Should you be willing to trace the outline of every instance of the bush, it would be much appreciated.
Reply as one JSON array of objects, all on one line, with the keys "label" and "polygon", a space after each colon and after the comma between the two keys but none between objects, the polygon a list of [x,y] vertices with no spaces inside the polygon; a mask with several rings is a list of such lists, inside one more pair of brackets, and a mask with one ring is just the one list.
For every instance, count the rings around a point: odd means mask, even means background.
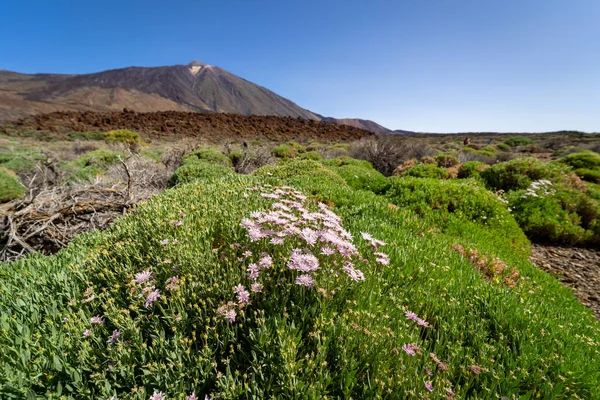
[{"label": "bush", "polygon": [[378,194],[386,193],[385,192],[389,186],[388,179],[379,172],[373,169],[372,167],[368,168],[361,166],[350,164],[344,164],[338,167],[328,167],[332,170],[339,174],[346,182],[352,188],[360,190],[368,190]]},{"label": "bush", "polygon": [[597,183],[600,183],[600,168],[595,169],[579,168],[574,171],[577,176],[586,181]]},{"label": "bush", "polygon": [[438,166],[443,168],[447,168],[455,166],[459,164],[459,160],[455,157],[449,155],[445,155],[441,154],[443,155],[438,155],[434,158]]},{"label": "bush", "polygon": [[600,170],[600,154],[590,151],[582,151],[584,152],[574,153],[570,154],[560,159],[561,163],[568,165],[576,169],[588,169],[593,170],[597,169]]},{"label": "bush", "polygon": [[520,136],[513,136],[515,137],[511,137],[504,142],[507,145],[511,147],[523,146],[526,145],[533,144],[532,140],[528,138]]},{"label": "bush", "polygon": [[437,165],[437,162],[434,157],[429,156],[425,156],[420,159],[421,163],[426,164]]},{"label": "bush", "polygon": [[108,143],[125,143],[131,145],[137,144],[141,144],[142,141],[138,133],[125,129],[118,129],[120,130],[115,130],[107,132],[105,136],[105,141]]},{"label": "bush", "polygon": [[420,159],[425,156],[431,155],[433,151],[425,144],[421,142],[414,142],[399,138],[390,136],[383,137],[364,139],[360,141],[353,143],[350,154],[353,158],[362,159],[370,162],[377,171],[381,172],[384,176],[388,176],[392,175],[395,169],[404,161],[414,158]]},{"label": "bush", "polygon": [[200,161],[227,166],[231,166],[231,161],[226,155],[215,149],[211,147],[206,147],[188,154],[183,157],[182,161],[184,164],[196,161]]},{"label": "bush", "polygon": [[591,245],[600,244],[600,201],[591,198],[579,191],[558,185],[540,184],[538,180],[527,190],[519,190],[508,193],[507,198],[515,218],[525,233],[534,240],[576,245]]},{"label": "bush", "polygon": [[87,153],[73,161],[61,164],[61,167],[70,175],[68,180],[73,181],[83,181],[90,180],[108,170],[109,167],[119,162],[120,157],[124,156],[120,153],[107,150],[96,150],[91,152]]},{"label": "bush", "polygon": [[528,188],[532,181],[546,179],[556,182],[566,179],[569,169],[557,164],[545,163],[533,158],[521,158],[506,162],[500,163],[486,169],[481,172],[481,176],[489,187],[494,190],[501,190],[505,191],[525,189]]},{"label": "bush", "polygon": [[502,143],[500,143],[496,145],[499,150],[506,152],[511,150],[511,146],[507,145],[509,144]]},{"label": "bush", "polygon": [[2,203],[17,199],[23,196],[25,192],[25,188],[21,185],[13,172],[9,170],[4,168],[0,168],[0,203]]},{"label": "bush", "polygon": [[370,162],[363,160],[356,159],[349,157],[340,157],[338,158],[330,159],[323,162],[324,165],[328,167],[339,167],[347,165],[354,166],[366,169],[372,170],[374,169]]},{"label": "bush", "polygon": [[306,152],[306,148],[295,142],[290,142],[279,145],[273,149],[273,155],[278,158],[287,159],[296,158],[300,154]]},{"label": "bush", "polygon": [[171,178],[169,184],[171,186],[175,186],[198,181],[209,182],[228,176],[233,176],[234,174],[232,169],[221,164],[215,164],[205,161],[196,161],[185,163],[177,169]]},{"label": "bush", "polygon": [[448,179],[450,175],[446,169],[438,167],[437,165],[429,164],[418,164],[413,167],[409,169],[404,172],[403,176],[406,176],[422,178],[429,178]]},{"label": "bush", "polygon": [[458,174],[458,178],[462,179],[471,178],[479,178],[481,172],[487,167],[484,163],[477,161],[469,161],[464,163],[460,166]]},{"label": "bush", "polygon": [[299,157],[298,158],[302,160],[306,160],[321,161],[323,160],[323,158],[318,152],[314,151],[309,151],[307,152],[301,153]]},{"label": "bush", "polygon": [[[460,225],[460,235],[442,234],[407,209],[389,206],[389,198],[349,188],[339,176],[314,161],[296,161],[262,168],[255,176],[232,176],[207,183],[177,187],[149,200],[107,230],[81,236],[54,257],[33,255],[15,263],[0,265],[0,349],[1,398],[120,398],[147,399],[153,392],[164,392],[168,399],[189,396],[222,398],[421,398],[430,394],[424,383],[431,384],[439,398],[452,389],[456,398],[488,397],[531,398],[598,398],[600,325],[576,299],[571,291],[531,265],[518,251],[527,245],[504,246],[501,241],[478,238],[468,221]],[[456,244],[502,258],[523,277],[512,287],[483,278],[468,258],[450,249]],[[296,223],[280,241],[270,235],[283,232],[274,225],[256,224],[268,211],[299,205],[307,212],[293,213]],[[319,263],[313,289],[295,283],[300,274],[292,261],[309,248]],[[460,212],[444,213],[450,223],[456,214],[470,215],[478,191],[461,198]],[[268,179],[272,184],[297,185],[291,203],[288,189],[260,187]],[[314,235],[337,244],[326,252]],[[338,247],[356,251],[346,258],[338,254]],[[472,214],[483,224],[490,224],[481,214]],[[261,267],[256,282],[248,274]],[[232,323],[223,318],[236,311]],[[241,302],[249,294],[252,303]],[[354,267],[344,263],[351,257]]]}]

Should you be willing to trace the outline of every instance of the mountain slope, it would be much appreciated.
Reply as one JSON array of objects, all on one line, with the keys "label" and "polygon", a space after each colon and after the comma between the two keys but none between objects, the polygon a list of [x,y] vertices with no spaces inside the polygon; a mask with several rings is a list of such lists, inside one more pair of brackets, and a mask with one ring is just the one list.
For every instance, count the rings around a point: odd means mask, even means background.
[{"label": "mountain slope", "polygon": [[268,115],[298,117],[313,120],[323,120],[365,129],[377,133],[388,133],[387,129],[371,121],[352,119],[342,119],[326,118],[303,108],[265,88],[232,74],[221,68],[195,61],[185,65],[154,67],[132,67],[78,75],[38,74],[30,75],[0,70],[0,120],[16,119],[29,115],[57,111],[114,111],[126,108],[142,112],[175,110],[181,111],[214,112],[247,115]]}]

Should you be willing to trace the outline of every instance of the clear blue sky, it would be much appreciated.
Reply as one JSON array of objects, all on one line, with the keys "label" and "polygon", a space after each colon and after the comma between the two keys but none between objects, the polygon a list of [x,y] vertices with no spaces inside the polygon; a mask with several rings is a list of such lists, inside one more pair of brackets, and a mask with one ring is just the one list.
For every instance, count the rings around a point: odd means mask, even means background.
[{"label": "clear blue sky", "polygon": [[436,132],[477,131],[544,131],[566,129],[600,131],[600,0],[304,0],[213,0],[209,1],[107,0],[0,0],[0,68],[22,72],[84,73],[135,65],[146,66],[181,64],[196,60],[222,67],[237,75],[266,87],[308,109],[327,116],[371,119],[389,128]]}]

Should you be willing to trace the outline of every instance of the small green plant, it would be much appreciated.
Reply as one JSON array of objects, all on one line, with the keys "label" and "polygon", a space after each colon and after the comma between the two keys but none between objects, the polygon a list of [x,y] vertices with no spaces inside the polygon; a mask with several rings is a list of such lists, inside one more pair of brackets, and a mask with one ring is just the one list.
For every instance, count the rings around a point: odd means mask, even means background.
[{"label": "small green plant", "polygon": [[351,163],[335,166],[329,166],[330,169],[340,175],[351,188],[362,190],[368,190],[378,194],[383,194],[389,188],[389,182],[387,178],[371,167],[367,168],[363,166]]},{"label": "small green plant", "polygon": [[486,168],[486,164],[482,162],[476,161],[468,161],[464,163],[459,167],[458,178],[462,179],[471,178],[479,178],[481,172]]},{"label": "small green plant", "polygon": [[170,186],[182,185],[187,183],[200,181],[207,182],[217,180],[224,177],[233,175],[234,173],[232,169],[221,164],[216,164],[203,161],[186,162],[175,171],[169,182]]},{"label": "small green plant", "polygon": [[441,154],[439,155],[438,155],[434,158],[436,163],[437,163],[438,167],[447,168],[455,166],[459,164],[459,160],[455,157],[449,155]]},{"label": "small green plant", "polygon": [[205,147],[188,154],[184,156],[182,160],[183,164],[189,163],[197,161],[202,161],[214,164],[218,164],[226,166],[231,166],[231,160],[227,156],[216,149],[211,147]]},{"label": "small green plant", "polygon": [[324,159],[323,158],[318,152],[314,151],[306,151],[308,152],[301,153],[298,158],[301,159],[317,161],[321,161]]},{"label": "small green plant", "polygon": [[138,133],[130,130],[124,129],[118,129],[120,130],[115,130],[107,132],[104,140],[108,143],[125,143],[131,145],[137,144],[141,144],[142,142],[141,138]]},{"label": "small green plant", "polygon": [[600,154],[592,151],[582,151],[584,152],[574,153],[570,154],[560,159],[561,163],[568,165],[576,169],[587,169],[596,170],[596,169],[600,170]]},{"label": "small green plant", "polygon": [[403,176],[422,178],[427,178],[448,179],[450,176],[447,170],[439,167],[435,164],[417,164],[404,172]]},{"label": "small green plant", "polygon": [[534,180],[546,179],[557,182],[565,178],[571,170],[562,165],[551,163],[545,163],[533,158],[522,158],[500,163],[482,171],[481,176],[489,187],[494,190],[501,190],[505,191],[526,189]]},{"label": "small green plant", "polygon": [[574,171],[577,176],[586,181],[597,183],[600,183],[600,168],[593,169],[583,168],[579,168]]},{"label": "small green plant", "polygon": [[511,146],[505,143],[499,143],[495,146],[501,151],[507,152],[511,150]]},{"label": "small green plant", "polygon": [[512,147],[522,146],[531,144],[535,143],[531,139],[521,136],[515,136],[507,139],[504,143],[509,146]]},{"label": "small green plant", "polygon": [[437,165],[437,162],[435,158],[430,156],[423,156],[420,161],[424,164]]},{"label": "small green plant", "polygon": [[25,188],[21,185],[16,176],[13,172],[9,170],[4,168],[0,168],[0,203],[2,203],[17,199],[23,196],[25,192]]},{"label": "small green plant", "polygon": [[68,180],[72,182],[81,181],[87,181],[93,179],[107,170],[111,166],[118,163],[121,157],[123,157],[122,153],[102,149],[89,152],[70,162],[63,163],[61,166],[69,175]]}]

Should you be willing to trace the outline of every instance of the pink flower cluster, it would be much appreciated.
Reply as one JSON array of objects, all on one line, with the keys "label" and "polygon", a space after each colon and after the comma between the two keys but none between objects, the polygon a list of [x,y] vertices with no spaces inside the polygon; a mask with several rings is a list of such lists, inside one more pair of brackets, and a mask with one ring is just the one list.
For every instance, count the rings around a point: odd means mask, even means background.
[{"label": "pink flower cluster", "polygon": [[405,315],[407,319],[415,321],[418,325],[426,327],[430,326],[429,325],[429,323],[418,317],[414,312],[408,311]]},{"label": "pink flower cluster", "polygon": [[[272,188],[266,185],[262,188],[251,188],[252,191],[261,191],[260,195],[264,198],[274,200],[269,210],[252,212],[249,217],[243,218],[240,224],[246,231],[251,243],[263,240],[275,246],[284,244],[288,239],[299,241],[305,245],[293,249],[287,262],[289,270],[296,271],[295,284],[309,288],[315,288],[315,274],[322,269],[320,264],[331,258],[331,264],[340,268],[352,281],[361,281],[365,279],[364,273],[355,267],[356,260],[366,262],[352,242],[353,236],[343,228],[341,218],[333,212],[323,203],[318,203],[317,207],[309,207],[308,198],[300,192],[290,187]],[[272,267],[274,262],[270,255],[262,253],[259,260],[247,265],[247,277],[252,281],[251,293],[260,293],[264,287],[259,281],[264,271]],[[236,307],[243,307],[250,302],[246,295],[248,291],[239,284],[235,290],[237,301]],[[232,323],[235,319],[231,307],[222,306],[220,314]],[[371,243],[375,249],[386,244],[363,232],[363,237]],[[375,253],[377,263],[389,265],[389,258],[385,253]],[[253,252],[246,250],[237,258],[240,262],[251,257]]]}]

